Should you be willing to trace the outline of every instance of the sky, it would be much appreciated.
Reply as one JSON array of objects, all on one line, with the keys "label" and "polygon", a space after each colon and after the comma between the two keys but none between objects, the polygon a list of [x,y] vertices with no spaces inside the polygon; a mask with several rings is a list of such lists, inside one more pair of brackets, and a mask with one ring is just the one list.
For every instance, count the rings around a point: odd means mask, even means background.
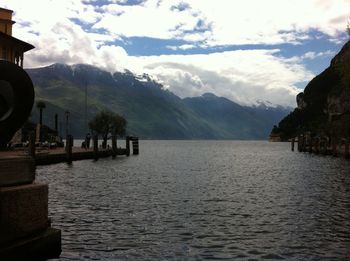
[{"label": "sky", "polygon": [[329,66],[331,60],[349,38],[346,32],[346,28],[350,15],[350,0],[176,0],[0,0],[0,6],[14,11],[13,19],[16,23],[13,28],[13,36],[33,44],[36,48],[25,55],[24,67],[29,68],[43,67],[55,63],[78,64],[90,64],[111,72],[128,70],[136,74],[148,74],[155,80],[180,97],[189,97],[198,96],[208,92],[224,97],[243,105],[257,105],[260,101],[285,106],[295,106],[295,96],[302,91],[310,80]]}]

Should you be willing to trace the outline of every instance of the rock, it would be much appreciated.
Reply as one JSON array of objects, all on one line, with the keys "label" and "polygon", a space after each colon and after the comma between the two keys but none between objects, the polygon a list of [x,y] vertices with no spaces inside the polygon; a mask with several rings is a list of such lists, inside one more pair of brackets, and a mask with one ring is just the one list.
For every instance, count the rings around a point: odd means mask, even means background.
[{"label": "rock", "polygon": [[301,110],[306,108],[307,104],[304,99],[304,93],[302,92],[298,94],[296,98],[297,104],[297,108]]},{"label": "rock", "polygon": [[296,98],[298,107],[280,122],[278,127],[284,140],[297,136],[306,131],[311,131],[312,135],[319,135],[323,134],[338,139],[350,136],[350,46],[350,41],[344,45],[342,49],[332,60],[329,67],[324,71],[309,82],[303,93],[299,93]]}]

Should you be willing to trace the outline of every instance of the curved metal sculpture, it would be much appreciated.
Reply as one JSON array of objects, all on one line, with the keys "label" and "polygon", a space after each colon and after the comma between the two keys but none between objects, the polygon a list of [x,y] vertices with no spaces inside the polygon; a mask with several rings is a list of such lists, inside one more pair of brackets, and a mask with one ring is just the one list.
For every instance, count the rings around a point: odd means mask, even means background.
[{"label": "curved metal sculpture", "polygon": [[26,72],[20,67],[8,61],[0,60],[0,148],[5,148],[17,130],[20,129],[28,118],[32,109],[34,101],[34,89],[32,81]]}]

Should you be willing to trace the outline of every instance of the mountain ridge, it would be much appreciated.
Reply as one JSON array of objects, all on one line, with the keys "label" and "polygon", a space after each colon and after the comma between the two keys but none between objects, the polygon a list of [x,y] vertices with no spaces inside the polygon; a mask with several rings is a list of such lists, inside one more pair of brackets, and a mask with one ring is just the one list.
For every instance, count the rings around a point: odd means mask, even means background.
[{"label": "mountain ridge", "polygon": [[[121,114],[128,120],[128,133],[148,139],[267,139],[271,126],[288,113],[288,108],[270,108],[264,104],[254,107],[242,106],[223,97],[219,97],[211,93],[207,93],[201,96],[181,99],[145,74],[140,76],[127,72],[120,72],[110,73],[94,66],[81,64],[76,65],[54,64],[50,66],[26,70],[32,79],[36,90],[36,100],[44,100],[48,105],[44,113],[44,120],[48,125],[53,126],[53,114],[59,113],[61,134],[66,126],[64,113],[67,109],[71,112],[70,117],[69,131],[76,137],[83,137],[87,131],[86,123],[97,112],[102,109],[108,109]],[[87,119],[85,119],[85,94],[86,90],[88,95]],[[38,115],[37,108],[33,108],[32,120],[36,122]],[[211,108],[210,112],[205,108]]]}]

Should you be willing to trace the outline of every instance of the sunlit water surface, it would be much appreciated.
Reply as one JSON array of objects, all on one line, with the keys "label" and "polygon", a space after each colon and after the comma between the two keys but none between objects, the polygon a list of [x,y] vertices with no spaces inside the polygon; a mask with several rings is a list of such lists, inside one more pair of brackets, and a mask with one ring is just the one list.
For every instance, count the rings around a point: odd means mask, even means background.
[{"label": "sunlit water surface", "polygon": [[291,152],[288,143],[247,142],[235,141],[140,141],[140,156],[120,157],[115,160],[105,159],[74,162],[72,166],[61,164],[37,167],[37,180],[49,183],[49,210],[53,227],[62,229],[63,250],[60,260],[157,260],[210,259],[259,260],[263,259],[312,260],[350,260],[350,162],[343,159]]}]

